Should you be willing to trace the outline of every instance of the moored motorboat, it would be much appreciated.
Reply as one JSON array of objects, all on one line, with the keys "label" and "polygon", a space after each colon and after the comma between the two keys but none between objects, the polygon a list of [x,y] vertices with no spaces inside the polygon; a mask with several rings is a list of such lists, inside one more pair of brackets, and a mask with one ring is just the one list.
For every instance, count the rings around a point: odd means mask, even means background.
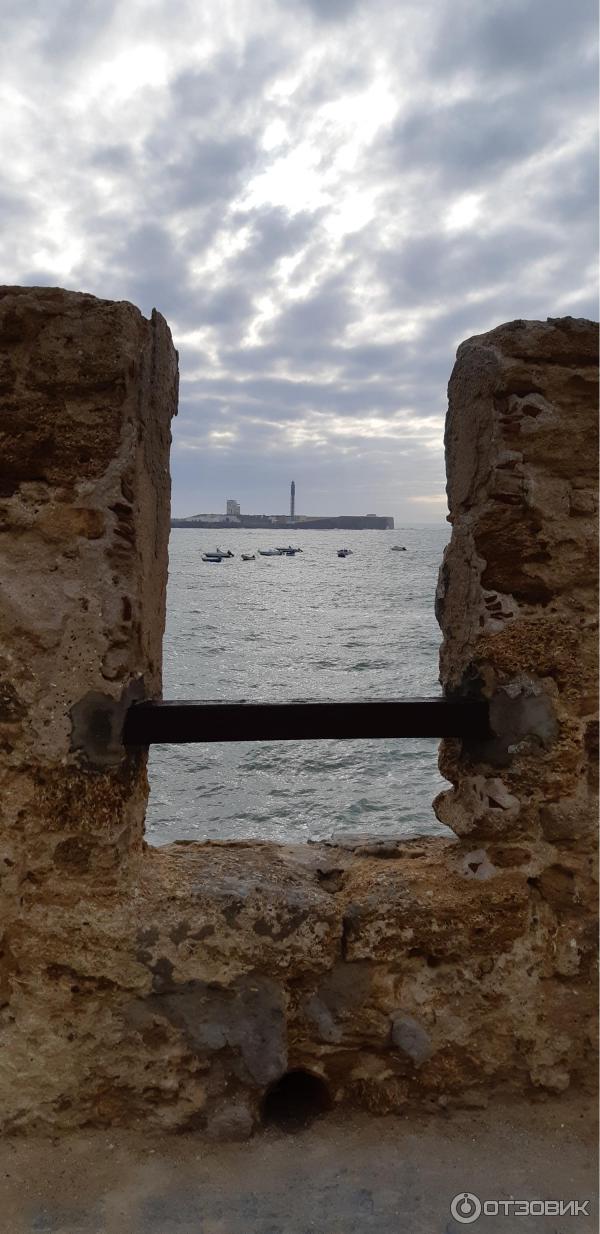
[{"label": "moored motorboat", "polygon": [[202,555],[202,560],[208,562],[219,562],[225,559],[234,557],[234,555],[229,549],[225,552],[218,548],[213,552],[207,552]]},{"label": "moored motorboat", "polygon": [[340,558],[345,558],[350,555],[352,555],[352,550],[345,548],[337,551],[337,556]]},{"label": "moored motorboat", "polygon": [[245,554],[241,553],[241,559],[244,561],[254,561],[255,559],[255,555],[253,554]]},{"label": "moored motorboat", "polygon": [[282,555],[280,549],[276,548],[272,548],[265,550],[259,550],[259,555],[269,557],[275,556],[278,557]]},{"label": "moored motorboat", "polygon": [[394,545],[395,546],[391,546],[391,551],[407,551],[405,547],[406,546],[402,546]]}]

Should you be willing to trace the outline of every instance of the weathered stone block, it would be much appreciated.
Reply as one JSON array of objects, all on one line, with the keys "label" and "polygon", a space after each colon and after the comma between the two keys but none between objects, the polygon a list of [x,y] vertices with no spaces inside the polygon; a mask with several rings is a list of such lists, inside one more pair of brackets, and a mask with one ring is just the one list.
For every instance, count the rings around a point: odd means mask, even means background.
[{"label": "weathered stone block", "polygon": [[[155,312],[149,322],[133,306],[50,288],[0,288],[0,343],[8,363],[0,404],[3,451],[0,535],[0,563],[3,579],[1,691],[10,704],[2,716],[4,828],[15,831],[30,856],[22,877],[39,879],[51,860],[75,873],[97,867],[100,876],[140,847],[147,790],[142,756],[124,752],[118,728],[131,699],[160,694],[168,529],[170,420],[177,410],[177,358],[166,322]],[[113,763],[114,773],[96,774]],[[50,851],[45,836],[54,833]],[[126,800],[119,786],[127,781]]]},{"label": "weathered stone block", "polygon": [[[541,322],[515,321],[461,344],[450,382],[446,442],[449,505],[453,532],[439,576],[437,610],[444,637],[441,655],[441,679],[448,692],[489,698],[493,741],[442,743],[440,767],[454,787],[436,799],[437,815],[459,834],[484,839],[508,834],[567,841],[566,814],[559,801],[578,801],[577,821],[571,809],[575,837],[582,837],[581,810],[593,816],[597,805],[589,792],[583,716],[588,714],[590,691],[597,692],[596,622],[597,592],[597,529],[587,497],[596,489],[598,333],[595,323],[566,318]],[[503,783],[503,793],[485,791],[492,773]]]}]

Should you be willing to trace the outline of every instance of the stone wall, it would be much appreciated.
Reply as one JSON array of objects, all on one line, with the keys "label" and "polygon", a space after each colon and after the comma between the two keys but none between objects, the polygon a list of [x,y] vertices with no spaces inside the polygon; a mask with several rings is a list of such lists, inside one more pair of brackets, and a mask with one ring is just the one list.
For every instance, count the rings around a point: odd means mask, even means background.
[{"label": "stone wall", "polygon": [[120,745],[120,725],[129,699],[159,696],[168,521],[169,421],[176,408],[176,356],[163,318],[145,321],[134,307],[55,290],[7,288],[0,295],[2,429],[7,428],[0,541],[5,585],[2,685],[2,956],[0,1108],[5,1129],[117,1124],[199,1129],[213,1136],[246,1136],[261,1121],[266,1097],[290,1070],[321,1077],[323,1099],[382,1111],[483,1104],[495,1093],[539,1094],[589,1083],[594,1002],[592,894],[590,880],[595,669],[592,647],[593,597],[594,327],[586,322],[514,323],[462,345],[451,382],[447,445],[453,537],[440,573],[438,608],[443,631],[442,674],[446,690],[490,698],[494,740],[443,743],[442,766],[453,787],[437,800],[437,811],[457,836],[392,843],[371,838],[348,845],[275,846],[267,843],[177,844],[158,850],[142,844],[146,757]]},{"label": "stone wall", "polygon": [[569,318],[538,322],[515,321],[461,344],[450,383],[445,443],[452,538],[440,572],[436,609],[442,629],[441,676],[447,693],[489,698],[493,739],[470,743],[442,742],[440,768],[454,786],[436,799],[436,813],[473,850],[466,857],[474,878],[486,881],[509,867],[527,878],[531,938],[536,930],[544,940],[544,959],[533,969],[537,998],[527,999],[523,1019],[535,1007],[536,1018],[526,1032],[536,1042],[532,1081],[557,1089],[568,1086],[578,1048],[582,1067],[588,1042],[585,1015],[596,946],[594,910],[597,895],[595,861],[598,802],[597,380],[598,334],[593,323]]}]

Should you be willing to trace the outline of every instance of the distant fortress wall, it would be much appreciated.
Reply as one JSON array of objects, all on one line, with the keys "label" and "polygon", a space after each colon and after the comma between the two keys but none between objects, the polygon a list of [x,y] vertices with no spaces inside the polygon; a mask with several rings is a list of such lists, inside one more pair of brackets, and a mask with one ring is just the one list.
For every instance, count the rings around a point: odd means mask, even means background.
[{"label": "distant fortress wall", "polygon": [[223,515],[204,514],[185,518],[171,518],[171,528],[211,528],[222,529],[235,528],[258,529],[279,528],[309,530],[313,529],[320,530],[336,529],[355,530],[375,529],[382,530],[394,529],[394,517],[373,515],[359,516],[295,516],[293,523],[288,515],[242,515],[235,517]]}]

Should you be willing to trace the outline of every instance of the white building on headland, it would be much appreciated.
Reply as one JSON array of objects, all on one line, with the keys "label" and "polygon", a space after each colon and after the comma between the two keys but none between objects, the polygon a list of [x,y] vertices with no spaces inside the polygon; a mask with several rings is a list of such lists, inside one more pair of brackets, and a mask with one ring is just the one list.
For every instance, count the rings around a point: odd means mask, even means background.
[{"label": "white building on headland", "polygon": [[240,516],[240,504],[234,499],[227,499],[226,504],[226,517],[239,518]]}]

